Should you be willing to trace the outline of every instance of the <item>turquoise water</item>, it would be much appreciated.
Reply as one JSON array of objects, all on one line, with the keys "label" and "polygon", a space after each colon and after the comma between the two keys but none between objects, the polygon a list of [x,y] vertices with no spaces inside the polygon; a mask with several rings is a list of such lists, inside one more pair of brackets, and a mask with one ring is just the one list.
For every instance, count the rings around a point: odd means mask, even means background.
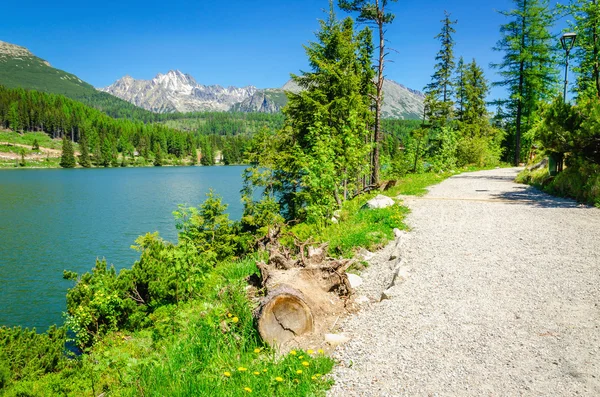
[{"label": "turquoise water", "polygon": [[0,325],[36,327],[41,332],[54,323],[63,323],[62,315],[66,307],[65,295],[72,282],[62,279],[63,269],[72,270],[80,273],[88,271],[93,267],[97,257],[104,258],[118,269],[130,266],[140,255],[130,248],[137,236],[158,230],[165,240],[176,241],[176,229],[172,213],[180,203],[195,207],[205,199],[205,195],[212,187],[229,205],[228,211],[233,219],[240,219],[242,208],[239,192],[241,188],[243,167],[225,167],[173,167],[52,170],[0,170]]}]

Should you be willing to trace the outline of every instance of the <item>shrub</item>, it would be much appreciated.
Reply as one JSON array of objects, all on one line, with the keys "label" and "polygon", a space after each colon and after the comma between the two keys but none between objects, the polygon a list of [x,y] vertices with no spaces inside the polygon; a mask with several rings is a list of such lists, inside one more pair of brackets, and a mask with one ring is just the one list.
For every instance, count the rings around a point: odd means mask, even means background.
[{"label": "shrub", "polygon": [[66,362],[65,349],[65,340],[66,336],[65,329],[52,326],[45,334],[39,334],[33,329],[0,327],[0,390],[12,380],[30,379],[34,380],[41,375],[61,370]]}]

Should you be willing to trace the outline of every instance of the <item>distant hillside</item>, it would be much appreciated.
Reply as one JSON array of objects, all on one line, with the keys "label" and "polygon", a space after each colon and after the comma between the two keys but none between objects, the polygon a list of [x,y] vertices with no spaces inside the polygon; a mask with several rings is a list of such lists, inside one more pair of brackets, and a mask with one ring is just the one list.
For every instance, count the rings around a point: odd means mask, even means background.
[{"label": "distant hillside", "polygon": [[[421,92],[406,87],[392,80],[386,79],[383,86],[384,98],[382,109],[382,117],[388,119],[401,119],[414,120],[419,119],[423,116],[424,96]],[[282,87],[283,91],[298,92],[302,89],[294,81],[290,80]]]},{"label": "distant hillside", "polygon": [[0,41],[0,84],[8,88],[17,88],[30,89],[50,93],[63,95],[82,102],[104,112],[113,117],[126,117],[140,120],[151,119],[152,114],[112,95],[97,91],[94,87],[72,74],[52,67],[50,63],[36,56],[24,47]]}]

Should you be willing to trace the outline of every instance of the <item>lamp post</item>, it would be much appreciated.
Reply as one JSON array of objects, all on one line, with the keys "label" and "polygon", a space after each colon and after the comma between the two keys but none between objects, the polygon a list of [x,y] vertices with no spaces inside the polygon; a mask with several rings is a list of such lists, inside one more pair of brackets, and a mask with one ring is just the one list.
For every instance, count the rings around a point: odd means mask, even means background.
[{"label": "lamp post", "polygon": [[[569,54],[574,45],[576,38],[576,33],[571,32],[563,34],[560,40],[562,46],[566,53],[565,73],[564,84],[563,100],[566,105],[567,102],[568,73],[569,59]],[[556,175],[563,170],[563,159],[564,161],[563,153],[552,153],[549,157],[549,172],[552,177]]]},{"label": "lamp post", "polygon": [[563,48],[566,52],[565,78],[564,79],[564,90],[563,99],[566,104],[567,98],[568,74],[569,58],[569,54],[574,45],[576,38],[576,33],[570,32],[572,33],[564,33],[560,39]]}]

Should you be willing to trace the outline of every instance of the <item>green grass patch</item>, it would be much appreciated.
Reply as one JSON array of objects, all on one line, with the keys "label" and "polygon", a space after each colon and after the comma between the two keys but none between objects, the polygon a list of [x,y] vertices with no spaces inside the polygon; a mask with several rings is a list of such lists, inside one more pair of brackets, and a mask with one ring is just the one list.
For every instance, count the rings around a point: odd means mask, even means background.
[{"label": "green grass patch", "polygon": [[13,131],[5,130],[0,130],[0,142],[4,142],[16,144],[20,144],[32,146],[36,138],[40,147],[61,150],[62,146],[62,140],[58,139],[53,139],[49,137],[46,133],[42,132],[32,132],[18,133]]}]

